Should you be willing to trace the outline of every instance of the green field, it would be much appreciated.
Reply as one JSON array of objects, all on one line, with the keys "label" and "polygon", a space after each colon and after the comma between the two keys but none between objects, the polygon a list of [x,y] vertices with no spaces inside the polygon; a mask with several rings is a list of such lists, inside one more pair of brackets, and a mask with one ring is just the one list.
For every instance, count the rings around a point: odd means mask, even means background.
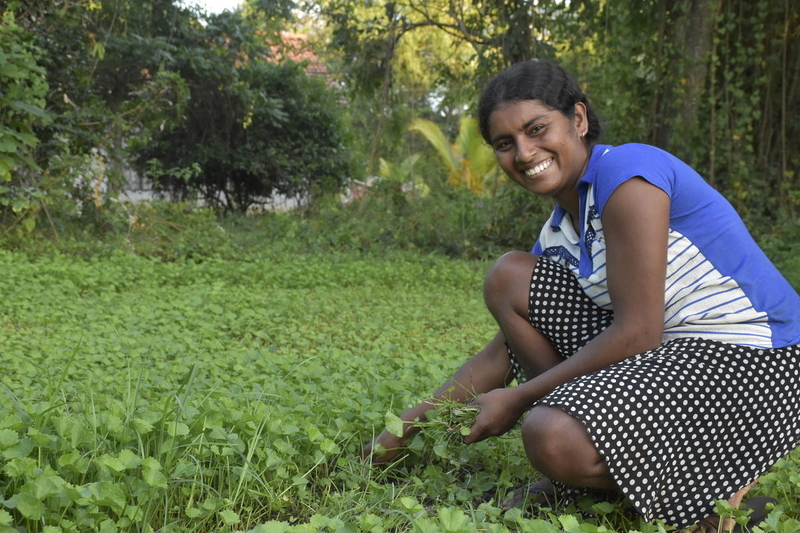
[{"label": "green field", "polygon": [[[508,491],[534,476],[514,435],[465,448],[448,429],[446,408],[434,428],[415,440],[406,460],[388,469],[373,469],[359,458],[363,444],[383,428],[388,412],[399,412],[432,390],[495,333],[491,318],[481,302],[481,281],[489,263],[411,252],[359,253],[316,250],[313,254],[295,247],[255,246],[232,253],[189,254],[167,260],[155,253],[144,256],[119,247],[97,248],[85,253],[0,251],[0,490],[0,532],[248,532],[515,531],[542,532],[665,531],[663,527],[626,519],[624,505],[594,502],[556,511],[501,511],[500,504]],[[795,463],[784,459],[763,479],[757,491],[781,499],[762,531],[790,533],[800,530],[800,477]],[[251,234],[246,242],[257,243],[260,236]]]}]

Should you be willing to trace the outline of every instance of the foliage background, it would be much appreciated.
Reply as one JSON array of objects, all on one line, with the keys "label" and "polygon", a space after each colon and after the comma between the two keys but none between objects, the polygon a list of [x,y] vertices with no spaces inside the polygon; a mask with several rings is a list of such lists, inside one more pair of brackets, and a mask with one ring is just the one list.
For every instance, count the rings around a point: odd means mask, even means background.
[{"label": "foliage background", "polygon": [[[797,217],[799,158],[792,150],[800,122],[800,11],[790,0],[627,0],[616,2],[543,0],[539,2],[375,0],[354,3],[348,0],[249,0],[238,13],[206,14],[168,0],[14,0],[6,6],[3,28],[16,48],[6,52],[5,82],[9,87],[0,105],[4,117],[4,225],[29,232],[38,225],[57,235],[64,216],[104,225],[102,212],[124,183],[126,169],[135,166],[175,198],[199,197],[224,210],[245,210],[279,192],[315,202],[350,181],[381,175],[381,165],[407,169],[395,181],[425,184],[415,197],[450,192],[452,169],[440,164],[442,149],[411,125],[431,120],[454,145],[463,120],[468,119],[483,81],[505,65],[532,57],[556,59],[576,74],[606,122],[605,143],[648,142],[669,150],[696,168],[735,205],[757,237],[780,230]],[[303,32],[326,74],[326,88],[291,73],[280,31]],[[520,209],[538,211],[537,200],[520,198]],[[491,196],[499,187],[471,187],[480,197]],[[485,169],[483,182],[503,180]],[[474,154],[460,152],[456,156],[472,162]]]}]

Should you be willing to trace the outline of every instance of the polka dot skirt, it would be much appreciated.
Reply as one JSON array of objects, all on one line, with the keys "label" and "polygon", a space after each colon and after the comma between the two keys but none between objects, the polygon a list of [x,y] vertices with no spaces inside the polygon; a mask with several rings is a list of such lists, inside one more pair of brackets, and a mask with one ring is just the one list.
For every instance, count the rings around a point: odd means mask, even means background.
[{"label": "polka dot skirt", "polygon": [[[568,382],[541,399],[540,404],[557,406],[583,422],[624,495],[647,521],[658,519],[682,529],[713,513],[714,500],[727,498],[753,481],[800,444],[800,346],[767,350],[696,338],[671,340],[655,349]],[[596,306],[584,293],[569,270],[540,258],[532,276],[529,307],[530,323],[550,340],[563,357],[568,357],[611,323],[613,314]],[[562,501],[573,499],[587,491],[558,484]],[[526,379],[515,356],[509,349],[512,370],[520,383]]]}]

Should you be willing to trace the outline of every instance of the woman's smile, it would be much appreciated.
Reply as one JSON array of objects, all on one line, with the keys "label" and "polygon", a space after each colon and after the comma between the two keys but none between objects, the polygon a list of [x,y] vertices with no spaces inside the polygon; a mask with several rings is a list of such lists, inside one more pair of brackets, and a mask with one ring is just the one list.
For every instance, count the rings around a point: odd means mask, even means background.
[{"label": "woman's smile", "polygon": [[553,158],[550,158],[530,169],[523,171],[526,176],[531,177],[538,175],[542,173],[549,168],[552,162],[553,162]]}]

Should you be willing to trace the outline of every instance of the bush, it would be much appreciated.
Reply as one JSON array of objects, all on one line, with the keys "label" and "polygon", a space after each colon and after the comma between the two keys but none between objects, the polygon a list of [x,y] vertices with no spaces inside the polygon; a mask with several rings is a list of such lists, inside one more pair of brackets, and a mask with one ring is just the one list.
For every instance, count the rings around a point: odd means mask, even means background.
[{"label": "bush", "polygon": [[380,182],[362,199],[345,206],[336,199],[330,199],[312,212],[306,212],[298,223],[301,229],[285,237],[298,240],[298,245],[321,249],[351,249],[364,251],[386,248],[429,251],[455,257],[474,258],[492,258],[512,249],[530,250],[538,235],[540,227],[548,217],[552,207],[549,202],[534,197],[510,183],[502,182],[493,196],[477,195],[467,189],[452,190],[416,197],[403,195],[397,183]]},{"label": "bush", "polygon": [[800,246],[800,220],[782,219],[773,227],[773,231],[758,239],[765,252],[796,290],[800,291]]}]

